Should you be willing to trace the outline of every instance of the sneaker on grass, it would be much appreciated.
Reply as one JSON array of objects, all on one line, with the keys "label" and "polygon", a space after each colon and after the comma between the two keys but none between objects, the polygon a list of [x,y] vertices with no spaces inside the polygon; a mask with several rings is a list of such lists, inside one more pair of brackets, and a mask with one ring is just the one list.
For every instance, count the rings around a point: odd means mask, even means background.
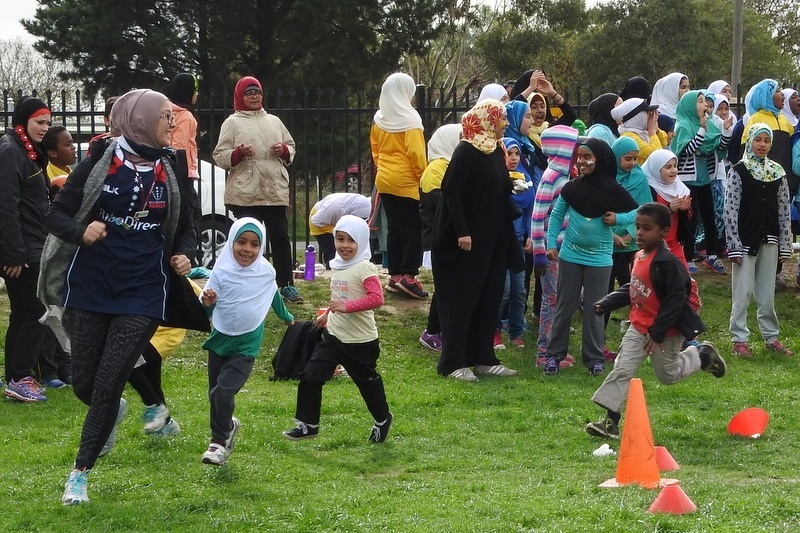
[{"label": "sneaker on grass", "polygon": [[120,398],[118,414],[111,432],[106,442],[99,453],[99,457],[103,457],[109,453],[115,446],[117,438],[117,429],[122,420],[126,416],[128,408],[126,400],[124,398]]},{"label": "sneaker on grass", "polygon": [[713,262],[707,259],[702,261],[702,264],[705,268],[710,270],[715,273],[720,274],[727,274],[725,267],[719,259],[715,259]]},{"label": "sneaker on grass", "polygon": [[233,451],[235,446],[235,440],[237,435],[241,428],[241,424],[238,418],[234,416],[232,419],[232,429],[227,440],[225,441],[226,457],[230,455]]},{"label": "sneaker on grass", "polygon": [[701,366],[701,369],[710,373],[715,377],[720,378],[724,376],[726,372],[726,364],[724,360],[720,355],[718,351],[712,343],[704,341],[699,349],[700,354],[707,356],[708,360],[706,364]]},{"label": "sneaker on grass", "polygon": [[56,377],[56,378],[49,379],[43,380],[42,384],[49,389],[60,389],[64,388],[68,386],[68,384],[61,380]]},{"label": "sneaker on grass", "polygon": [[423,331],[419,339],[420,344],[429,349],[437,352],[441,352],[443,348],[443,344],[441,336],[441,333],[431,334],[428,333],[427,329]]},{"label": "sneaker on grass", "polygon": [[590,422],[585,427],[586,432],[590,435],[602,438],[611,439],[619,439],[620,437],[619,429],[616,423],[605,415],[603,418],[596,422]]},{"label": "sneaker on grass", "polygon": [[496,365],[475,365],[475,373],[479,375],[492,375],[497,376],[508,377],[517,376],[519,372],[511,369],[501,364]]},{"label": "sneaker on grass", "polygon": [[33,377],[28,376],[17,380],[10,380],[3,392],[4,395],[18,401],[25,402],[45,402],[47,399],[43,393],[43,389]]},{"label": "sneaker on grass", "polygon": [[228,455],[224,446],[220,444],[211,442],[206,451],[202,454],[201,463],[219,466],[225,465]]},{"label": "sneaker on grass", "polygon": [[62,505],[75,505],[84,504],[89,502],[88,494],[87,490],[89,470],[72,470],[69,475],[62,497]]},{"label": "sneaker on grass", "polygon": [[449,374],[447,376],[461,381],[474,382],[479,381],[477,377],[469,367],[466,367],[457,369]]},{"label": "sneaker on grass", "polygon": [[168,437],[180,433],[181,429],[178,423],[174,418],[170,418],[170,420],[160,429],[149,434],[155,437]]},{"label": "sneaker on grass", "polygon": [[605,372],[605,368],[603,364],[604,363],[594,363],[589,370],[589,372],[591,376],[596,377],[600,376]]},{"label": "sneaker on grass", "polygon": [[164,404],[158,404],[154,405],[146,405],[143,415],[143,428],[145,433],[153,433],[163,428],[166,424],[170,416],[169,411]]},{"label": "sneaker on grass", "polygon": [[304,303],[304,299],[300,295],[298,290],[292,285],[288,285],[280,289],[280,293],[283,299],[291,303]]},{"label": "sneaker on grass", "polygon": [[396,284],[397,288],[409,296],[416,299],[424,299],[428,297],[429,293],[425,290],[423,288],[419,281],[415,279],[411,280],[403,276]]},{"label": "sneaker on grass", "polygon": [[518,338],[511,338],[509,342],[512,347],[523,349],[525,346],[524,342],[522,338],[516,337]]},{"label": "sneaker on grass", "polygon": [[387,418],[381,423],[376,422],[371,429],[371,433],[369,439],[370,442],[379,443],[383,443],[388,436],[389,432],[393,420],[393,416],[390,412]]},{"label": "sneaker on grass", "polygon": [[295,419],[296,427],[286,431],[282,432],[283,437],[289,440],[297,441],[307,439],[312,439],[317,437],[319,432],[319,425],[310,425]]},{"label": "sneaker on grass", "polygon": [[544,375],[557,375],[559,372],[560,364],[558,360],[554,357],[550,357],[546,360],[543,371]]},{"label": "sneaker on grass", "polygon": [[496,329],[494,335],[493,346],[495,350],[504,350],[506,347],[502,340],[501,333],[499,329]]},{"label": "sneaker on grass", "polygon": [[769,343],[766,343],[765,346],[767,349],[781,354],[787,356],[794,356],[793,352],[779,341],[776,340]]},{"label": "sneaker on grass", "polygon": [[733,354],[741,357],[748,358],[753,357],[749,346],[746,342],[733,342]]}]

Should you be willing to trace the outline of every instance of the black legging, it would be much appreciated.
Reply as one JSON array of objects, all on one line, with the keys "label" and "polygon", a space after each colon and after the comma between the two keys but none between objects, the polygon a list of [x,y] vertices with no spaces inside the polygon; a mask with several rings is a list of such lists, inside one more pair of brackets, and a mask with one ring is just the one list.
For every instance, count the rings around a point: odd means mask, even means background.
[{"label": "black legging", "polygon": [[39,320],[45,311],[45,307],[41,304],[36,295],[39,272],[39,263],[34,263],[22,268],[19,278],[4,277],[11,310],[5,341],[5,376],[7,380],[19,380],[25,377],[33,376],[33,368],[36,363],[48,327],[41,324]]},{"label": "black legging", "polygon": [[293,270],[295,261],[288,230],[287,206],[230,206],[230,209],[236,218],[251,217],[261,221],[265,227],[270,245],[268,249],[271,254],[271,261],[276,271],[276,280],[278,287],[282,288],[288,285],[293,285]]},{"label": "black legging", "polygon": [[[711,184],[699,186],[688,185],[691,194],[693,211],[700,214],[705,232],[706,246],[707,255],[719,256],[717,232],[715,221],[714,204]],[[684,253],[687,261],[693,260],[695,256],[695,243],[697,226],[696,222],[691,222],[691,238],[684,242]],[[696,217],[691,218],[695,221]]]},{"label": "black legging", "polygon": [[113,315],[90,312],[76,309],[68,309],[66,317],[71,339],[73,374],[73,389],[77,397],[89,407],[83,426],[75,468],[79,469],[92,468],[102,448],[114,427],[119,408],[120,399],[127,380],[137,360],[159,325],[155,319],[138,315]]},{"label": "black legging", "polygon": [[148,343],[142,355],[146,363],[133,369],[128,380],[130,384],[139,395],[142,401],[146,405],[151,405],[166,404],[161,382],[162,362],[162,357],[152,344]]},{"label": "black legging", "polygon": [[397,196],[381,193],[381,200],[386,215],[388,230],[387,239],[388,271],[389,275],[406,275],[417,276],[422,259],[422,224],[419,212],[419,201],[411,198]]}]

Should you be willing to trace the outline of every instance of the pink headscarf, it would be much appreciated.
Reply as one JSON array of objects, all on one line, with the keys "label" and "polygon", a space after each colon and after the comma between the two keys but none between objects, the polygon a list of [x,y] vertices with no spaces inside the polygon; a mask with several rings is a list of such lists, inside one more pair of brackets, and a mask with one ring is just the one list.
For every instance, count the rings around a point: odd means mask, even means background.
[{"label": "pink headscarf", "polygon": [[[251,111],[245,103],[244,98],[244,94],[248,88],[252,88],[254,86],[263,92],[261,84],[255,77],[249,76],[244,76],[236,84],[234,92],[234,110],[239,111]],[[259,109],[263,109],[263,105],[262,107]]]}]

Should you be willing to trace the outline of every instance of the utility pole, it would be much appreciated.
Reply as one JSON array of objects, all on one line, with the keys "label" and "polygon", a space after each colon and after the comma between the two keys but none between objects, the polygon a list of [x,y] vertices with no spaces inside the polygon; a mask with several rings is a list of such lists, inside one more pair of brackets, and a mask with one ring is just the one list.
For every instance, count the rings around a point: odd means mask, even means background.
[{"label": "utility pole", "polygon": [[734,20],[732,51],[733,53],[732,62],[731,85],[736,94],[739,99],[739,87],[741,83],[743,34],[743,0],[733,0],[734,8]]}]

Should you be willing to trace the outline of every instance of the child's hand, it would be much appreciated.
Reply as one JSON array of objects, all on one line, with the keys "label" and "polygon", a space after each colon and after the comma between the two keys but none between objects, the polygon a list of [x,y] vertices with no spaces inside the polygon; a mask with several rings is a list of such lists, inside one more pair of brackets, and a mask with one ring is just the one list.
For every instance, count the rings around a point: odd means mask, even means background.
[{"label": "child's hand", "polygon": [[295,324],[295,321],[293,320],[289,320],[285,321],[285,323],[286,326],[291,326]]},{"label": "child's hand", "polygon": [[614,246],[618,248],[626,248],[627,246],[626,242],[625,242],[621,236],[614,234],[613,236],[614,242]]},{"label": "child's hand", "polygon": [[103,239],[107,236],[105,223],[101,221],[93,221],[87,226],[82,239],[83,244],[88,246],[99,240]]},{"label": "child's hand", "polygon": [[603,308],[600,304],[595,304],[594,309],[594,313],[598,315],[606,314]]},{"label": "child's hand", "polygon": [[547,259],[551,261],[554,261],[558,259],[559,253],[558,255],[558,251],[556,248],[552,248],[547,250],[546,255]]},{"label": "child's hand", "polygon": [[202,291],[201,296],[201,300],[204,306],[209,307],[215,304],[217,300],[217,294],[213,289],[207,288]]},{"label": "child's hand", "polygon": [[327,323],[329,312],[330,311],[326,311],[326,312],[318,316],[315,320],[315,325],[320,328],[325,327]]},{"label": "child's hand", "polygon": [[733,127],[734,121],[733,123],[733,118],[730,114],[724,121],[724,129],[729,130]]},{"label": "child's hand", "polygon": [[691,208],[691,198],[690,194],[685,196],[681,197],[681,203],[680,210],[687,211]]},{"label": "child's hand", "polygon": [[708,116],[706,113],[703,113],[699,118],[701,128],[706,128]]},{"label": "child's hand", "polygon": [[524,245],[523,250],[526,253],[531,253],[533,249],[533,245],[532,240],[531,238],[527,238]]},{"label": "child's hand", "polygon": [[334,312],[342,312],[342,313],[346,312],[346,305],[345,300],[331,300],[329,307],[329,311]]},{"label": "child's hand", "polygon": [[603,222],[608,225],[612,226],[616,225],[617,217],[616,213],[612,212],[609,211],[604,214],[602,218]]},{"label": "child's hand", "polygon": [[458,247],[461,249],[465,251],[471,251],[472,242],[471,240],[471,236],[464,236],[458,238]]}]

